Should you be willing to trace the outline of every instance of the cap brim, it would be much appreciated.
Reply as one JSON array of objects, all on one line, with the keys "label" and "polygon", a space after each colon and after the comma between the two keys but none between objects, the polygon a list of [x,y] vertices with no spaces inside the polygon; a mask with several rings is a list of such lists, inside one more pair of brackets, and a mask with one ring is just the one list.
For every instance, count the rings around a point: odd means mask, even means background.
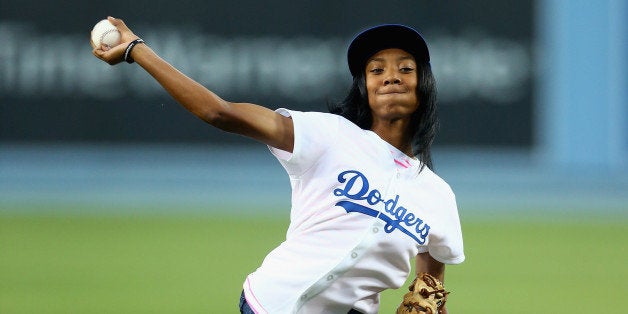
[{"label": "cap brim", "polygon": [[402,49],[413,55],[417,62],[430,62],[428,47],[424,39],[417,31],[410,27],[398,24],[383,24],[367,29],[358,34],[352,41],[348,49],[347,57],[350,72],[353,76],[362,71],[368,59],[380,50],[391,48],[397,48]]}]

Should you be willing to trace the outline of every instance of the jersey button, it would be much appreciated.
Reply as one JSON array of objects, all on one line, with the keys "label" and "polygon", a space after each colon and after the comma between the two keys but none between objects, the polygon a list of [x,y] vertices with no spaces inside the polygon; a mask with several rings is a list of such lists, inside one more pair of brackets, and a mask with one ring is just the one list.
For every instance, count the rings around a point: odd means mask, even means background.
[{"label": "jersey button", "polygon": [[356,257],[357,259],[358,254],[356,252],[352,252],[351,255],[351,257],[355,259]]},{"label": "jersey button", "polygon": [[373,227],[372,231],[374,232],[372,233],[378,233],[379,231],[378,227]]},{"label": "jersey button", "polygon": [[327,277],[327,281],[330,281],[334,279],[334,275],[328,275]]}]

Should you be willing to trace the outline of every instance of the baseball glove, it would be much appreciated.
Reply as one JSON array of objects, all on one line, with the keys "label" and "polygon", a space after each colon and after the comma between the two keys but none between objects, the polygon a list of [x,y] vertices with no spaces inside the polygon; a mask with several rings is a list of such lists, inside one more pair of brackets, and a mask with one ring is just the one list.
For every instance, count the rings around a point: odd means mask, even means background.
[{"label": "baseball glove", "polygon": [[442,308],[443,308],[449,293],[444,288],[443,284],[438,279],[427,273],[421,271],[409,287],[409,292],[404,295],[403,300],[397,309],[396,314],[438,314]]}]

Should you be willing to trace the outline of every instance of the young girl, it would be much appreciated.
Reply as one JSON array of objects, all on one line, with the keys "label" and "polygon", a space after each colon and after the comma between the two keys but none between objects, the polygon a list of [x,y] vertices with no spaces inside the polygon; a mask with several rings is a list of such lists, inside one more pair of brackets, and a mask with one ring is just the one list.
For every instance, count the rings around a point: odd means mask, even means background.
[{"label": "young girl", "polygon": [[366,30],[356,36],[349,46],[348,59],[353,84],[344,102],[330,108],[331,113],[302,112],[285,109],[271,110],[255,104],[228,102],[180,72],[161,58],[120,20],[109,17],[121,33],[122,43],[113,48],[94,47],[93,55],[112,65],[123,62],[136,63],[153,76],[174,99],[191,112],[214,127],[246,136],[266,144],[288,173],[292,189],[292,207],[286,240],[268,254],[258,269],[245,278],[239,311],[248,313],[377,313],[379,308],[379,292],[402,286],[411,271],[410,261],[414,259],[416,272],[426,272],[444,281],[445,264],[457,264],[464,260],[462,236],[455,198],[449,186],[431,170],[430,148],[437,128],[435,89],[427,45],[419,33],[404,25],[380,25]]}]

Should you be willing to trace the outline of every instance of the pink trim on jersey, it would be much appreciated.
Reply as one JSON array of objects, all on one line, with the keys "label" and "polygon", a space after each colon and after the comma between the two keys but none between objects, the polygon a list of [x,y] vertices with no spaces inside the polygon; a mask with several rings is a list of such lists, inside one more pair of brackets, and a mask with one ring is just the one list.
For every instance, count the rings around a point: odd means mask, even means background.
[{"label": "pink trim on jersey", "polygon": [[411,166],[411,165],[407,160],[403,160],[404,162],[397,160],[399,159],[394,159],[395,163],[399,165],[404,168],[410,168]]},{"label": "pink trim on jersey", "polygon": [[[411,168],[412,166],[408,159],[402,158],[404,159],[399,159],[393,158],[395,163],[400,166],[404,168]],[[391,155],[395,156],[395,152],[392,150],[390,150]]]},{"label": "pink trim on jersey", "polygon": [[[245,295],[245,299],[246,299],[249,306],[256,314],[267,313],[263,308],[263,307],[259,302],[252,291],[249,279],[247,276],[246,281],[247,289],[250,295],[253,299],[254,300],[248,300],[246,292]],[[253,304],[249,301],[254,301],[254,304]],[[261,308],[261,311],[257,309],[257,308]]]}]

